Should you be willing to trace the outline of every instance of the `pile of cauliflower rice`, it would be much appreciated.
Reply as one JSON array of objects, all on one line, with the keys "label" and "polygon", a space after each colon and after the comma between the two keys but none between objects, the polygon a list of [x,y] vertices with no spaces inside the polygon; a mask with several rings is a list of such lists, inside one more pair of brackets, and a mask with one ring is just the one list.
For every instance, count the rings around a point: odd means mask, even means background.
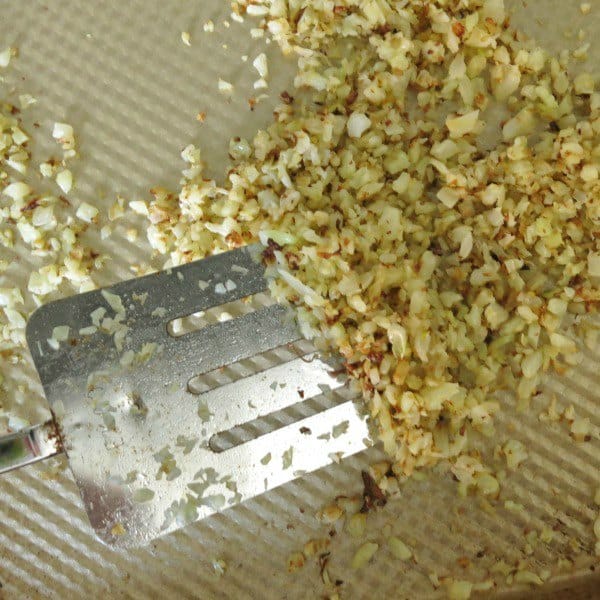
[{"label": "pile of cauliflower rice", "polygon": [[[283,93],[273,124],[250,141],[234,139],[229,150],[235,162],[223,187],[204,177],[200,152],[191,146],[182,154],[189,164],[179,196],[157,188],[148,207],[149,241],[171,266],[260,240],[267,246],[272,296],[295,306],[303,334],[342,356],[349,374],[358,384],[397,477],[448,458],[461,485],[490,495],[498,491],[498,482],[477,457],[468,455],[470,432],[493,433],[493,414],[501,408],[500,391],[515,391],[518,410],[526,409],[547,369],[563,370],[576,362],[579,341],[594,347],[597,329],[590,318],[600,300],[600,96],[589,73],[571,76],[568,51],[557,57],[518,42],[519,36],[512,30],[502,0],[406,0],[398,2],[379,0],[267,0],[235,3],[235,12],[254,16],[285,53],[297,55],[296,89]],[[574,435],[585,438],[588,421],[574,422]]]}]

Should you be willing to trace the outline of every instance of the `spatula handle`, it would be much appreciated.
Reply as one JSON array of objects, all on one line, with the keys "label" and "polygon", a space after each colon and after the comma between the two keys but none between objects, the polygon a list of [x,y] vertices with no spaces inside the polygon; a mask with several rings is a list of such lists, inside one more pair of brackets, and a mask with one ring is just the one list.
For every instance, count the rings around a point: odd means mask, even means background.
[{"label": "spatula handle", "polygon": [[35,425],[17,432],[0,437],[0,474],[31,464],[43,459],[59,454],[62,450],[62,445],[53,420],[46,423]]}]

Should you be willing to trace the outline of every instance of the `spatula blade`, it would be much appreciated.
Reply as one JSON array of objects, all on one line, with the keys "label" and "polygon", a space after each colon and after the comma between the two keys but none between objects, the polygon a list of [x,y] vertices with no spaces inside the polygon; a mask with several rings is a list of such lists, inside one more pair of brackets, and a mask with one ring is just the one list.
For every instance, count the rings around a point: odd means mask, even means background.
[{"label": "spatula blade", "polygon": [[[265,292],[264,267],[256,259],[257,247],[248,247],[45,305],[33,314],[27,327],[27,339],[48,400],[59,424],[69,461],[93,528],[105,543],[121,546],[137,545],[240,502],[365,448],[369,435],[365,417],[359,416],[335,365],[320,358],[301,358],[289,349],[301,336],[288,310],[276,303],[175,338],[166,327],[171,320]],[[195,376],[211,372],[230,381],[198,394],[189,384]],[[235,365],[246,364],[246,376],[235,382]],[[216,442],[228,436],[234,442],[223,448]],[[267,351],[270,362],[251,362]],[[235,442],[238,429],[244,436]],[[304,410],[312,402],[311,412]]]}]

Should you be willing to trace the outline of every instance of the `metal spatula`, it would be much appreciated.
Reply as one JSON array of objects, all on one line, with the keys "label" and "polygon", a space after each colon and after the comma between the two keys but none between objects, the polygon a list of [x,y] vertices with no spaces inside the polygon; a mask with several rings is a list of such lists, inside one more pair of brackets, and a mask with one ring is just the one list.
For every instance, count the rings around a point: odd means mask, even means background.
[{"label": "metal spatula", "polygon": [[[359,415],[336,365],[312,354],[306,355],[296,323],[282,304],[240,303],[266,291],[264,268],[255,256],[261,248],[249,247],[48,304],[35,311],[27,326],[27,340],[55,420],[0,439],[0,473],[65,450],[92,526],[105,543],[121,546],[142,544],[160,535],[252,497],[365,448],[369,435],[365,418]],[[182,317],[237,301],[238,317],[219,309],[217,321],[209,324],[205,313],[203,327],[187,333]]]}]

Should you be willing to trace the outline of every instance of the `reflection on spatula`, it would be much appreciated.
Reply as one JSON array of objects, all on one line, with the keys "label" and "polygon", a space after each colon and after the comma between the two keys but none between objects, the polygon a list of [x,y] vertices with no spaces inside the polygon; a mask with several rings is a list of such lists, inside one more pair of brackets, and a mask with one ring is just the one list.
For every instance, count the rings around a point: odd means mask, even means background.
[{"label": "reflection on spatula", "polygon": [[[280,304],[260,302],[258,296],[266,292],[265,270],[255,256],[261,248],[248,247],[48,304],[35,311],[27,326],[27,340],[55,420],[0,440],[0,473],[65,450],[93,529],[104,542],[121,546],[136,545],[245,500],[365,448],[369,435],[365,419],[358,414],[338,367],[309,352],[288,310]],[[186,332],[193,313],[202,327]]]}]

